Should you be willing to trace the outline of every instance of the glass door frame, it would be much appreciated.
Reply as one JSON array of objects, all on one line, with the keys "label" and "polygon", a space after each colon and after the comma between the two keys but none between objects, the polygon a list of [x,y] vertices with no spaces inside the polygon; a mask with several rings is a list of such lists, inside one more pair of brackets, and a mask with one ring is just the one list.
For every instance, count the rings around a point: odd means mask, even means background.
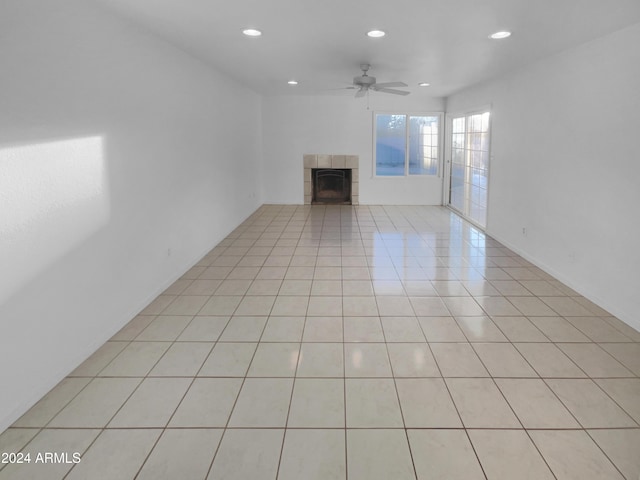
[{"label": "glass door frame", "polygon": [[[490,105],[470,110],[452,113],[447,112],[445,117],[444,126],[444,147],[445,151],[444,158],[443,187],[442,205],[446,206],[479,229],[485,231],[489,224],[490,212],[489,206],[491,191],[490,185],[491,165],[493,162],[492,145],[493,131],[492,133],[493,113]],[[487,172],[487,200],[485,226],[481,225],[451,204],[451,172],[453,152],[452,142],[453,126],[453,120],[457,118],[468,117],[472,115],[480,114],[489,112],[489,143],[488,154],[489,162]]]}]

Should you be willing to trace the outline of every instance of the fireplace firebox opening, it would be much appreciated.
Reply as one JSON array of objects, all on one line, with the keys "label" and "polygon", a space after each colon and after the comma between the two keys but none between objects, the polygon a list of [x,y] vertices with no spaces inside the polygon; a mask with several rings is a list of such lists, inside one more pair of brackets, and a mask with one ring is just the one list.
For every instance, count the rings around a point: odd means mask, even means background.
[{"label": "fireplace firebox opening", "polygon": [[312,204],[351,204],[351,169],[321,168],[313,168],[311,173],[312,193]]}]

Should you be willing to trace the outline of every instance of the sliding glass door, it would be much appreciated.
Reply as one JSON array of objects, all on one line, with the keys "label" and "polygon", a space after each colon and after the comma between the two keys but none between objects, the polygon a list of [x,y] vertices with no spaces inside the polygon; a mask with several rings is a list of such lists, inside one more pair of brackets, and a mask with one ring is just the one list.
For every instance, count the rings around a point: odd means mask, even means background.
[{"label": "sliding glass door", "polygon": [[490,136],[489,125],[490,114],[489,111],[451,118],[451,150],[449,200],[449,205],[471,221],[484,228],[486,226],[487,210]]}]

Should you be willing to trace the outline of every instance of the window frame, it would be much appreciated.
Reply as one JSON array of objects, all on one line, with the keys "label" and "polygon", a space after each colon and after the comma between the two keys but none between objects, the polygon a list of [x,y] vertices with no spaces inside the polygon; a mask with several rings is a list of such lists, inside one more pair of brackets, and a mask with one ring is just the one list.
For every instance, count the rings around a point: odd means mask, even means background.
[{"label": "window frame", "polygon": [[[407,178],[411,177],[420,178],[441,178],[443,169],[444,139],[444,112],[422,111],[417,112],[411,111],[374,111],[372,118],[373,122],[372,165],[372,178]],[[402,175],[379,175],[377,172],[377,115],[396,115],[405,117],[405,150],[404,171]],[[438,129],[437,140],[438,142],[437,151],[436,172],[432,174],[409,173],[410,141],[410,117],[437,117],[438,121]]]}]

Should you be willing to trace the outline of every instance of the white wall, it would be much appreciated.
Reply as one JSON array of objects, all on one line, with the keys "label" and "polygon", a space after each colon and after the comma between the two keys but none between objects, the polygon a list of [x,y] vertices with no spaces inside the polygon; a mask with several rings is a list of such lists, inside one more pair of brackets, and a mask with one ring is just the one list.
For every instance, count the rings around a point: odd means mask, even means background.
[{"label": "white wall", "polygon": [[4,429],[261,204],[261,98],[176,49],[79,0],[52,2],[45,0],[4,0],[0,6],[0,361],[0,432]]},{"label": "white wall", "polygon": [[418,92],[405,97],[381,94],[370,94],[370,111],[365,98],[356,99],[351,96],[283,96],[265,97],[263,101],[263,136],[265,173],[264,178],[266,203],[302,204],[304,200],[303,181],[303,154],[344,154],[359,155],[360,164],[360,204],[411,205],[441,205],[442,179],[434,176],[415,176],[396,178],[373,177],[373,111],[410,112],[444,112],[444,99],[429,97]]},{"label": "white wall", "polygon": [[[490,193],[487,232],[531,260],[601,306],[636,328],[640,328],[640,250],[638,246],[640,235],[640,162],[637,139],[640,117],[640,25],[636,25],[534,64],[498,80],[455,94],[447,100],[447,113],[459,112],[492,103],[492,163],[490,173]],[[521,233],[526,226],[526,237]]]}]

